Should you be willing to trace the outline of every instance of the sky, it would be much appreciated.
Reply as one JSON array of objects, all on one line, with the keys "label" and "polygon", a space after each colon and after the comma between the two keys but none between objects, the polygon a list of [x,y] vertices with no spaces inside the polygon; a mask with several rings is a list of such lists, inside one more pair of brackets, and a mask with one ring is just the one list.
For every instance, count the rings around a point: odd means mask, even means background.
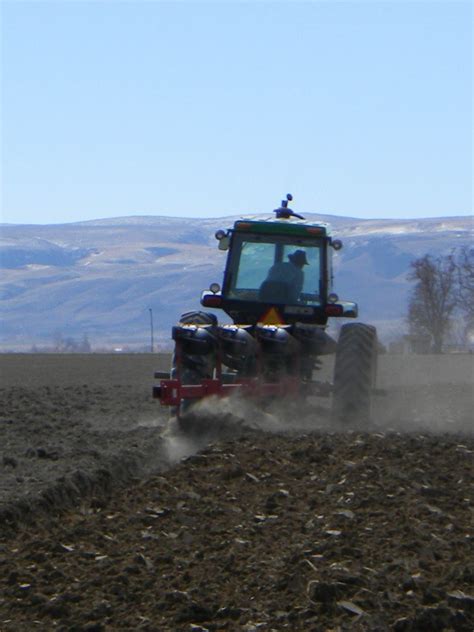
[{"label": "sky", "polygon": [[472,2],[384,1],[245,2],[151,1],[43,1],[1,0],[1,171],[0,222],[46,224],[135,215],[166,215],[180,217],[210,217],[271,211],[289,191],[294,195],[294,210],[367,218],[411,218],[472,214]]}]

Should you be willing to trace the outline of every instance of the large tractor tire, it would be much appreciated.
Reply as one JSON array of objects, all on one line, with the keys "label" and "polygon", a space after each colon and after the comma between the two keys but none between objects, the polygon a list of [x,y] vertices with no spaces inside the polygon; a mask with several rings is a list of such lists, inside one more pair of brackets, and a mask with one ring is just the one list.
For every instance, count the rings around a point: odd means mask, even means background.
[{"label": "large tractor tire", "polygon": [[346,424],[370,422],[372,392],[375,387],[377,366],[377,335],[375,327],[359,323],[350,323],[342,326],[336,350],[332,407],[332,419],[336,422],[341,422]]}]

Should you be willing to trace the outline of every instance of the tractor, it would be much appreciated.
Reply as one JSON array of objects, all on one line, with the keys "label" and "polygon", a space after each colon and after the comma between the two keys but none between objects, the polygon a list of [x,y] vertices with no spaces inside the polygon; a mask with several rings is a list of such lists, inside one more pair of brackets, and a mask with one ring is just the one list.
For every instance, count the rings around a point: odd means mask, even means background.
[{"label": "tractor", "polygon": [[[153,389],[153,396],[171,408],[179,423],[191,414],[196,401],[213,396],[226,397],[236,392],[263,405],[279,398],[303,403],[313,396],[332,396],[331,415],[335,423],[366,422],[370,417],[372,395],[375,390],[378,345],[376,328],[358,322],[342,324],[337,342],[326,331],[329,318],[357,319],[358,304],[341,300],[333,290],[332,253],[342,248],[342,241],[333,238],[328,224],[309,221],[291,209],[288,204],[293,198],[289,193],[269,218],[239,219],[231,228],[215,232],[219,250],[228,253],[222,284],[214,283],[200,295],[203,308],[224,310],[231,322],[219,323],[214,312],[192,311],[183,314],[171,333],[175,344],[170,373],[154,373],[161,383]],[[335,354],[333,384],[313,378],[321,366],[321,356]]]}]

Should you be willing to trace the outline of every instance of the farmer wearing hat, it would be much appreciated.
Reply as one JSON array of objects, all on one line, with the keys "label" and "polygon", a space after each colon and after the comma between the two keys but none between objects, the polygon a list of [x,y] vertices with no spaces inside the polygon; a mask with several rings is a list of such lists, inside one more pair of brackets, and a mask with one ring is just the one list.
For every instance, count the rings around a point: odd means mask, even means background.
[{"label": "farmer wearing hat", "polygon": [[[269,288],[273,287],[280,288],[281,302],[293,303],[297,303],[303,288],[304,278],[303,266],[309,265],[306,256],[305,250],[296,250],[288,255],[289,262],[280,262],[273,265],[270,269],[264,283]],[[282,293],[281,288],[284,288]]]}]

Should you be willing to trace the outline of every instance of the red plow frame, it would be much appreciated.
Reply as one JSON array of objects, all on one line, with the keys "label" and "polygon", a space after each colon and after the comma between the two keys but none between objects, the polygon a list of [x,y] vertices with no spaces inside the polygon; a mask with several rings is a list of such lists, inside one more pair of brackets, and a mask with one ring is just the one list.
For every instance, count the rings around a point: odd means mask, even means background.
[{"label": "red plow frame", "polygon": [[279,375],[276,381],[269,381],[265,379],[261,370],[262,364],[260,356],[257,363],[257,375],[250,377],[240,377],[232,373],[224,373],[222,365],[221,355],[218,348],[216,355],[215,378],[202,378],[198,384],[184,384],[181,377],[182,371],[182,354],[181,345],[177,342],[175,351],[176,377],[170,377],[170,373],[156,372],[154,377],[160,379],[160,385],[153,388],[153,397],[160,400],[161,405],[176,407],[179,415],[180,406],[183,400],[199,400],[213,396],[226,397],[238,392],[245,398],[264,401],[275,398],[285,398],[315,396],[328,396],[333,388],[329,382],[308,381],[302,380],[300,376],[299,365],[300,359],[298,353],[288,358],[288,364],[291,369],[288,375]]}]

